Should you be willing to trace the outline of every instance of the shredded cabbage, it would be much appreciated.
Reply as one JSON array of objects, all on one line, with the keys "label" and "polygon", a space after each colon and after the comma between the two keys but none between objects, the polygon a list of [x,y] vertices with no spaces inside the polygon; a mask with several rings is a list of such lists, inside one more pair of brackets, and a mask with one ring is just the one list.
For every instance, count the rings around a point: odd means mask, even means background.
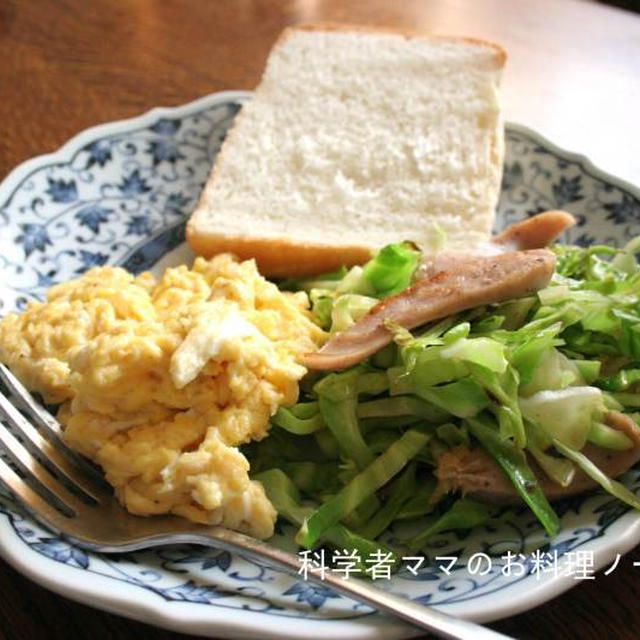
[{"label": "shredded cabbage", "polygon": [[587,386],[561,388],[555,389],[542,390],[527,398],[520,398],[519,404],[523,415],[526,419],[538,426],[550,437],[558,440],[575,449],[581,449],[584,445],[593,424],[600,421],[604,412],[604,407],[601,390],[595,387]]},{"label": "shredded cabbage", "polygon": [[[299,527],[297,542],[306,547],[324,544],[365,552],[384,547],[385,536],[399,522],[412,521],[420,531],[407,542],[412,549],[420,549],[441,530],[472,527],[491,518],[492,508],[471,498],[445,499],[437,488],[434,468],[441,452],[458,447],[481,447],[496,461],[524,503],[533,511],[550,537],[561,526],[530,465],[563,488],[570,485],[579,467],[607,491],[637,509],[640,500],[620,483],[608,477],[581,452],[586,443],[610,449],[613,456],[636,445],[627,435],[604,423],[606,412],[615,408],[639,422],[640,394],[640,272],[633,253],[640,248],[640,237],[624,248],[555,246],[557,268],[550,285],[536,294],[448,316],[411,332],[389,320],[385,324],[395,341],[365,362],[341,372],[311,373],[301,383],[301,401],[274,413],[269,437],[244,448],[254,474],[281,516]],[[282,287],[309,291],[314,321],[332,333],[348,328],[380,300],[409,287],[420,261],[420,253],[410,242],[386,246],[366,264],[310,279],[281,283]]]}]

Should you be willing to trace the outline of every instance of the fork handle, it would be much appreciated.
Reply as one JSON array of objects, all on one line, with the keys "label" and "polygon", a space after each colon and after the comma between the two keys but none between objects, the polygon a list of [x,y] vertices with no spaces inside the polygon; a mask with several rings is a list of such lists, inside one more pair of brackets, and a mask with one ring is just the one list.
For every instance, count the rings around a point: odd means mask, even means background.
[{"label": "fork handle", "polygon": [[309,572],[308,579],[319,584],[330,585],[332,589],[358,601],[366,603],[376,609],[388,612],[416,626],[427,630],[440,637],[453,640],[508,640],[509,637],[475,623],[454,617],[405,597],[401,597],[383,590],[357,578],[342,579],[329,574],[323,579]]},{"label": "fork handle", "polygon": [[[433,608],[383,590],[363,580],[355,578],[344,579],[328,573],[323,578],[310,571],[306,576],[309,581],[332,589],[359,602],[365,603],[376,609],[390,613],[416,626],[427,630],[440,637],[452,640],[514,640],[509,637],[472,622],[453,617]],[[239,553],[259,561],[265,561],[291,575],[300,575],[300,562],[298,557],[293,554],[274,548],[263,542],[236,532],[212,526],[209,534],[184,534],[179,537],[181,541],[219,547],[229,551]]]}]

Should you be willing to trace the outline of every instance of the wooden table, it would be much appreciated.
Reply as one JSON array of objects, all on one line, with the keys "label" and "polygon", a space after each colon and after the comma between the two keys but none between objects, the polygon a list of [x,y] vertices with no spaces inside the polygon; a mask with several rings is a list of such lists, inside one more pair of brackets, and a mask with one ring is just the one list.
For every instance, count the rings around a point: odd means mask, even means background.
[{"label": "wooden table", "polygon": [[[496,40],[508,50],[510,58],[504,78],[504,100],[507,119],[531,126],[562,147],[584,153],[606,171],[640,184],[640,142],[635,119],[640,110],[640,16],[577,0],[353,0],[238,0],[234,1],[170,0],[60,0],[0,1],[0,178],[18,163],[34,155],[52,151],[77,132],[96,123],[133,116],[157,105],[179,105],[207,93],[225,89],[250,89],[256,84],[269,48],[283,27],[297,22],[323,20],[390,25],[429,32],[461,34]],[[609,577],[601,574],[544,606],[494,625],[498,630],[521,638],[558,639],[636,638],[640,627],[640,568],[632,565],[640,556],[636,548]],[[39,588],[0,560],[0,638],[23,639],[187,638],[79,605]]]}]

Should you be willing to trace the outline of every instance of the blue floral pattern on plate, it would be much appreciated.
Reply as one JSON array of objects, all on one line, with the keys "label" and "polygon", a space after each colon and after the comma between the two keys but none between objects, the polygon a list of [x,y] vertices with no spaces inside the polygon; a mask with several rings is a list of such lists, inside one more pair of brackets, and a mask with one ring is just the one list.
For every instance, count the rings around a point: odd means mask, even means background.
[{"label": "blue floral pattern on plate", "polygon": [[[42,298],[47,288],[99,264],[120,264],[137,273],[154,265],[160,258],[183,243],[185,220],[194,206],[213,159],[246,94],[213,95],[190,105],[151,113],[131,121],[107,125],[82,134],[54,155],[31,160],[10,175],[0,187],[0,313],[22,308],[30,300]],[[565,559],[578,549],[594,550],[598,567],[640,540],[637,516],[607,495],[595,493],[558,504],[563,530],[550,542],[529,512],[521,510],[499,525],[477,527],[472,533],[442,533],[429,543],[426,561],[417,575],[402,569],[387,587],[461,616],[488,619],[533,606],[570,585],[559,586],[557,576],[536,576],[529,559],[521,576],[504,571],[506,552],[528,554],[536,549]],[[114,556],[88,553],[49,533],[14,506],[8,495],[0,493],[0,525],[28,550],[54,561],[108,581],[118,581],[158,596],[162,601],[190,603],[211,611],[212,632],[223,635],[226,612],[237,610],[318,623],[354,619],[371,622],[372,611],[328,590],[282,574],[263,565],[212,549],[178,546]],[[640,197],[636,189],[596,170],[583,158],[560,150],[523,126],[507,125],[507,147],[498,220],[499,227],[545,209],[562,208],[573,212],[580,222],[563,240],[583,245],[598,241],[620,246],[640,231]],[[467,573],[465,560],[478,551],[493,558],[492,570],[481,576]],[[283,524],[273,543],[293,549],[291,528]],[[435,567],[438,556],[458,556],[449,575]],[[640,490],[640,472],[632,470],[623,479],[632,490]],[[407,636],[406,626],[392,626],[389,637]],[[279,637],[298,635],[302,628],[280,628]],[[518,603],[505,609],[504,599]],[[624,548],[615,548],[617,538]]]}]

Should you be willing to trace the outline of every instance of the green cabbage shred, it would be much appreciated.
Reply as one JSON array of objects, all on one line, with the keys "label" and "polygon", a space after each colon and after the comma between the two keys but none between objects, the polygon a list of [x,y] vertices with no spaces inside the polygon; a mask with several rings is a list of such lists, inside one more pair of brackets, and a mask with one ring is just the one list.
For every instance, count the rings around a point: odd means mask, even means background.
[{"label": "green cabbage shred", "polygon": [[[640,403],[640,273],[633,253],[640,248],[640,239],[633,240],[624,251],[606,246],[555,246],[556,272],[548,286],[534,295],[476,309],[433,322],[412,332],[388,322],[395,341],[367,360],[342,372],[312,373],[302,382],[299,403],[278,409],[271,419],[270,437],[244,447],[255,480],[260,481],[280,516],[298,528],[297,542],[308,549],[324,543],[339,549],[356,549],[364,556],[376,549],[390,550],[385,541],[398,524],[412,523],[415,532],[406,544],[410,550],[428,549],[429,541],[441,531],[470,528],[489,521],[496,508],[466,495],[453,500],[439,492],[433,470],[441,453],[457,447],[480,447],[490,455],[551,538],[561,525],[532,468],[560,486],[568,486],[579,468],[612,495],[640,510],[640,500],[620,482],[608,477],[588,459],[586,445],[609,448],[613,454],[636,446],[628,436],[606,424],[606,413],[615,408],[638,422]],[[350,327],[380,300],[398,293],[410,285],[422,258],[418,249],[408,242],[386,246],[366,264],[310,279],[280,283],[283,288],[308,291],[315,321],[332,334]]]}]

